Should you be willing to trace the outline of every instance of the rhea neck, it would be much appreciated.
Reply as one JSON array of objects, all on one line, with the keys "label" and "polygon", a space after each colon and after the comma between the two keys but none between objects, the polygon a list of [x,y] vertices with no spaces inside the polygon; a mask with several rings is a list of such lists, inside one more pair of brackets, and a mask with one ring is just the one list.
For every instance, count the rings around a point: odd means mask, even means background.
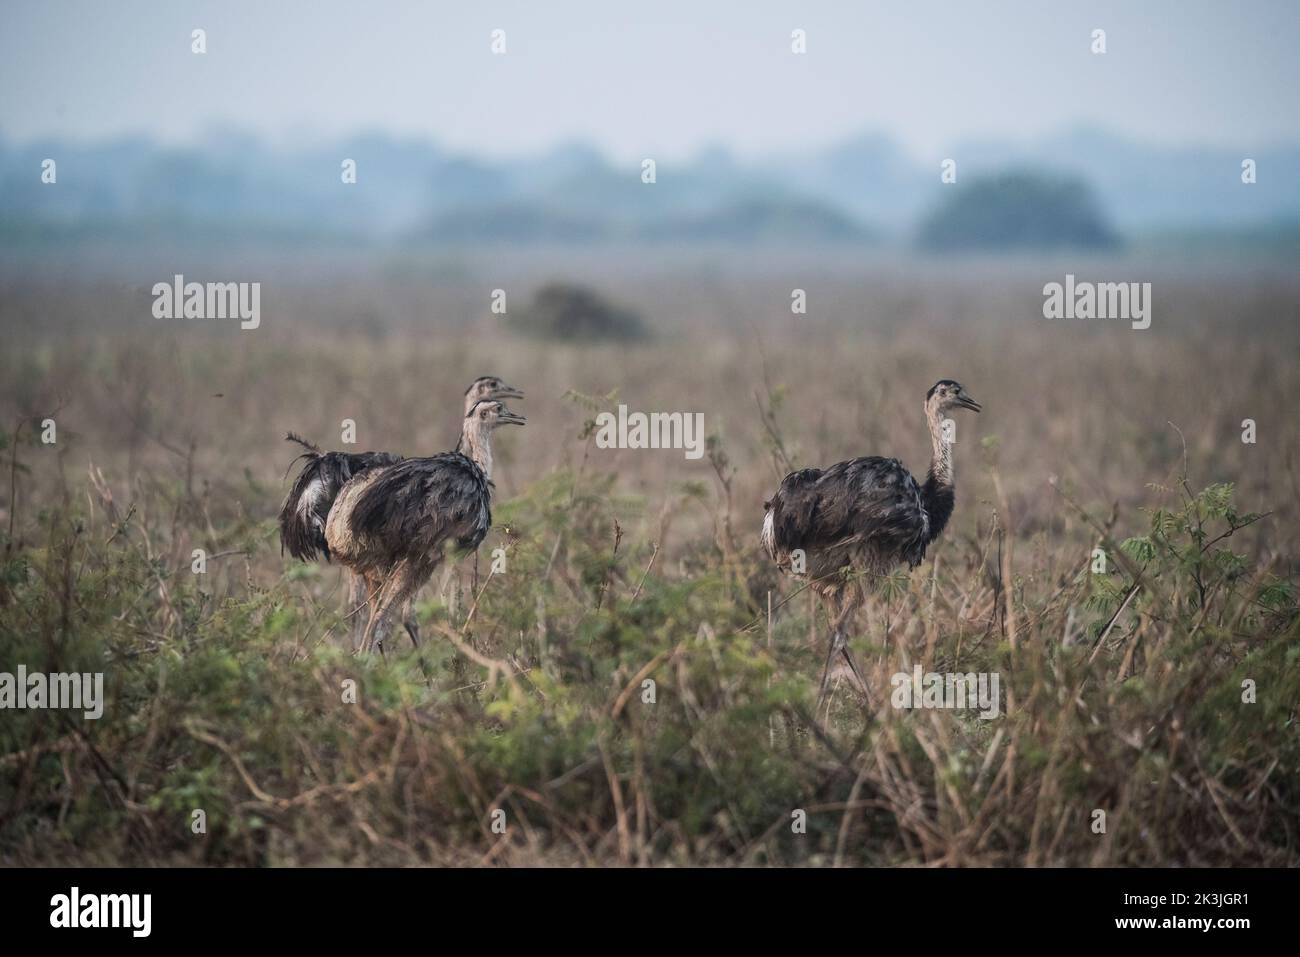
[{"label": "rhea neck", "polygon": [[937,403],[932,405],[927,404],[926,413],[932,445],[932,456],[927,478],[933,478],[937,484],[952,487],[953,481],[952,442],[945,440],[943,426],[943,415]]},{"label": "rhea neck", "polygon": [[473,461],[484,474],[486,479],[491,480],[493,463],[491,447],[491,437],[492,427],[484,422],[476,416],[469,416],[464,421],[461,437],[455,450]]},{"label": "rhea neck", "polygon": [[938,403],[926,405],[926,413],[932,444],[932,458],[922,492],[923,501],[930,519],[930,541],[941,533],[953,511],[955,499],[952,454],[952,442],[946,441],[943,432],[943,417]]}]

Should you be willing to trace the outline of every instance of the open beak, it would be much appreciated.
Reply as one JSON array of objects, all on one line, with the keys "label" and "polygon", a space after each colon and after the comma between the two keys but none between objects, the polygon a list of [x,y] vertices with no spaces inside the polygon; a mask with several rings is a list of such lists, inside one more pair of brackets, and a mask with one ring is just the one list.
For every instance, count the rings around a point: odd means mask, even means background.
[{"label": "open beak", "polygon": [[512,386],[504,385],[491,393],[491,398],[496,400],[513,399],[522,399],[526,396],[523,391]]},{"label": "open beak", "polygon": [[526,421],[524,416],[514,413],[508,410],[504,410],[499,415],[498,420],[500,424],[509,424],[524,425]]},{"label": "open beak", "polygon": [[956,401],[957,406],[973,411],[977,413],[981,411],[981,405],[972,398],[963,394]]}]

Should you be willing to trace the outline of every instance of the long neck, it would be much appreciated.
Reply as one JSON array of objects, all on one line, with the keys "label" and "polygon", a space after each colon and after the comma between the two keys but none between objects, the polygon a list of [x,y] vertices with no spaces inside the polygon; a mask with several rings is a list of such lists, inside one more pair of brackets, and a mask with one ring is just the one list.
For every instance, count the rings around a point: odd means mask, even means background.
[{"label": "long neck", "polygon": [[944,439],[941,414],[937,408],[927,406],[926,412],[932,443],[932,458],[925,482],[922,488],[922,499],[930,519],[929,540],[933,541],[942,532],[950,517],[955,503],[955,495],[953,477],[952,444]]},{"label": "long neck", "polygon": [[491,480],[493,462],[490,439],[491,430],[478,425],[475,418],[465,419],[465,424],[456,451],[471,459],[482,471],[487,479]]},{"label": "long neck", "polygon": [[469,418],[480,397],[477,393],[466,397],[463,413],[463,420],[462,432],[456,443],[455,451],[472,458],[467,451],[468,445],[465,433],[470,429],[472,424]]}]

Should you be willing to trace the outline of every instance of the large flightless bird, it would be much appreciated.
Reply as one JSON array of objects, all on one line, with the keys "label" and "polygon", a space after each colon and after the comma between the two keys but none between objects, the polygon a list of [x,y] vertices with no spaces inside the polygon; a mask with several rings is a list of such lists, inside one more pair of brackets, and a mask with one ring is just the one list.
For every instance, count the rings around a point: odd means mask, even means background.
[{"label": "large flightless bird", "polygon": [[481,400],[465,416],[458,450],[428,457],[406,458],[392,464],[372,468],[345,484],[329,512],[324,534],[331,556],[363,578],[371,613],[358,650],[364,652],[382,644],[388,634],[388,618],[394,606],[402,607],[430,577],[449,549],[470,553],[482,542],[491,524],[492,431],[504,424],[524,425],[525,419],[496,400]]},{"label": "large flightless bird", "polygon": [[804,576],[825,602],[831,621],[829,650],[819,689],[818,712],[826,696],[832,668],[841,656],[860,692],[867,698],[866,684],[847,643],[845,626],[865,599],[864,580],[868,588],[903,561],[915,568],[923,559],[927,547],[945,528],[954,508],[954,492],[951,436],[946,437],[943,422],[953,408],[979,412],[981,408],[956,381],[943,378],[928,391],[924,406],[934,453],[924,482],[919,484],[897,459],[871,456],[844,461],[824,469],[809,468],[790,473],[765,507],[766,511],[761,538],[765,550],[783,571]]},{"label": "large flightless bird", "polygon": [[[347,483],[374,468],[395,464],[404,458],[399,454],[386,452],[326,452],[292,432],[286,438],[304,447],[306,451],[294,461],[306,461],[284,500],[279,515],[281,550],[302,561],[312,561],[323,555],[327,562],[332,558],[325,536],[325,528],[329,513],[339,493]],[[467,415],[479,401],[523,398],[524,393],[496,376],[480,376],[466,389],[462,415]],[[350,574],[349,611],[351,615],[354,647],[360,644],[367,620],[361,610],[368,603],[364,580],[359,575]],[[418,627],[408,600],[402,610],[403,623],[413,643],[418,644]]]}]

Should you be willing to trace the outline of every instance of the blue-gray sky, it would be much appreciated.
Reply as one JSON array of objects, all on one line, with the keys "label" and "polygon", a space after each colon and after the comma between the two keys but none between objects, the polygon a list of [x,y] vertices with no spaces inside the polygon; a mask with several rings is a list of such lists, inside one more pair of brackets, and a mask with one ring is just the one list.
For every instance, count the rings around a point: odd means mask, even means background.
[{"label": "blue-gray sky", "polygon": [[[817,148],[865,130],[886,131],[919,156],[937,155],[970,136],[1032,138],[1086,123],[1154,143],[1202,143],[1243,149],[1299,140],[1300,4],[1294,0],[1092,3],[1037,0],[843,2],[528,0],[521,2],[267,2],[263,0],[168,2],[50,0],[5,6],[0,19],[0,134],[23,141],[50,135],[88,140],[135,132],[183,142],[219,126],[237,126],[282,140],[375,130],[428,137],[452,147],[495,156],[537,151],[564,141],[586,140],[617,157],[682,157],[715,145],[746,156]],[[796,27],[807,31],[807,55],[792,55],[789,36]],[[1100,57],[1089,50],[1091,30],[1106,29],[1108,52]],[[496,28],[506,31],[507,55],[493,56],[488,35]],[[207,30],[207,55],[190,53],[190,30]]]}]

